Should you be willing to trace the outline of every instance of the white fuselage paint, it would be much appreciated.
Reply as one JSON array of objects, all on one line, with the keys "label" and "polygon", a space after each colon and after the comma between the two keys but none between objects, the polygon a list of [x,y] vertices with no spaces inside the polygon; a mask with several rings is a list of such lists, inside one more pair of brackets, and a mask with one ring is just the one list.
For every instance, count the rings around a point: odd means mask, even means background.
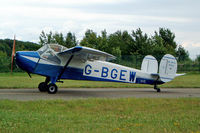
[{"label": "white fuselage paint", "polygon": [[[85,65],[83,73],[84,76],[96,77],[97,78],[108,79],[114,81],[124,82],[131,83],[136,83],[136,78],[140,78],[152,80],[156,80],[158,78],[155,76],[150,75],[152,74],[145,73],[139,70],[131,68],[116,64],[108,62],[102,61],[88,61],[83,65]],[[147,80],[142,81],[142,80],[140,81],[144,83],[145,85],[146,81]]]}]

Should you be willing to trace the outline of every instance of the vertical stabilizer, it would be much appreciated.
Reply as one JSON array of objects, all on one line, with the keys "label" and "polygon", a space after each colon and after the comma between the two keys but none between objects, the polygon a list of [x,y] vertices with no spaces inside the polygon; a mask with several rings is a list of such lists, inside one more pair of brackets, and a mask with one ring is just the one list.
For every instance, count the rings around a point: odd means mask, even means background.
[{"label": "vertical stabilizer", "polygon": [[143,72],[150,73],[154,74],[158,72],[158,63],[156,59],[154,59],[156,58],[150,55],[148,55],[146,56],[145,57],[142,62],[141,71]]},{"label": "vertical stabilizer", "polygon": [[169,54],[166,54],[161,60],[159,68],[159,72],[160,80],[164,82],[168,82],[172,80],[176,77],[177,67],[177,62],[175,57]]}]

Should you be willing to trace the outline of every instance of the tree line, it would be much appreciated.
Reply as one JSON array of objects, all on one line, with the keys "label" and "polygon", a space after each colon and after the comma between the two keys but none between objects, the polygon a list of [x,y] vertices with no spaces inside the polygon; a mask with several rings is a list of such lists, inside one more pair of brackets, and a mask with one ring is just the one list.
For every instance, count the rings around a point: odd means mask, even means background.
[{"label": "tree line", "polygon": [[[162,57],[162,56],[168,53],[174,55],[177,59],[179,63],[182,62],[182,64],[196,64],[200,63],[200,54],[193,62],[189,57],[189,53],[182,46],[177,44],[175,40],[175,34],[169,29],[164,28],[160,28],[159,30],[154,32],[154,34],[150,36],[145,33],[139,28],[130,32],[126,31],[117,31],[113,33],[108,34],[106,30],[102,30],[100,34],[98,34],[89,28],[85,33],[82,39],[78,42],[77,38],[73,32],[67,32],[66,34],[55,32],[50,31],[49,33],[45,33],[43,30],[39,36],[39,43],[27,42],[16,40],[16,51],[36,51],[42,46],[46,44],[52,43],[56,43],[64,46],[70,48],[80,44],[81,46],[85,46],[97,49],[103,51],[107,52],[116,56],[118,58],[115,62],[120,64],[129,66],[134,67],[133,64],[136,64],[136,68],[139,67],[142,60],[145,55],[152,55],[157,58],[158,62]],[[0,39],[0,72],[10,72],[11,56],[13,43],[13,39]],[[15,67],[15,72],[20,70]]]},{"label": "tree line", "polygon": [[[124,58],[128,56],[135,55],[152,55],[158,58],[160,58],[164,55],[168,53],[173,55],[177,57],[178,61],[183,61],[190,60],[188,51],[185,50],[182,46],[177,44],[175,40],[175,34],[169,29],[164,28],[160,28],[159,31],[154,31],[154,35],[150,36],[146,35],[148,34],[143,32],[139,27],[138,29],[134,30],[130,33],[127,31],[117,31],[113,33],[108,35],[106,31],[106,30],[101,31],[101,33],[99,36],[97,33],[90,29],[87,30],[82,40],[80,40],[80,44],[81,46],[85,46],[97,49],[114,55],[118,57]],[[51,43],[57,43],[64,46],[69,48],[77,45],[79,43],[78,42],[74,33],[68,32],[64,37],[63,33],[53,32],[46,33],[42,31],[39,38],[40,39],[39,44],[43,45]]]}]

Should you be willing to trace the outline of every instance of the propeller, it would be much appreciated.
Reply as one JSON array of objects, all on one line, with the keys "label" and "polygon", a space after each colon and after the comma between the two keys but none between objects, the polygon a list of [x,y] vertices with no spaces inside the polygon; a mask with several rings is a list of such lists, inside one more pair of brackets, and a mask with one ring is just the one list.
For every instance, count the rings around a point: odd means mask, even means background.
[{"label": "propeller", "polygon": [[11,60],[11,74],[13,71],[13,65],[15,53],[15,42],[16,44],[15,38],[15,34],[14,36],[13,47],[12,51]]}]

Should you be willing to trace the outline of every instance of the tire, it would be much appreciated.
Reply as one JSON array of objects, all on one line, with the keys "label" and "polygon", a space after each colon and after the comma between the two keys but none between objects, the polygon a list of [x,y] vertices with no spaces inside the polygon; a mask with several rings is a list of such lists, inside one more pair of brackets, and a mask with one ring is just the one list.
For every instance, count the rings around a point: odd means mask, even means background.
[{"label": "tire", "polygon": [[161,91],[159,87],[157,90],[157,92],[160,92]]},{"label": "tire", "polygon": [[45,82],[41,82],[38,86],[39,91],[42,92],[46,92],[47,90],[47,84]]},{"label": "tire", "polygon": [[49,83],[51,84],[48,85],[48,89],[47,90],[49,94],[55,94],[57,92],[57,88],[56,84]]}]

